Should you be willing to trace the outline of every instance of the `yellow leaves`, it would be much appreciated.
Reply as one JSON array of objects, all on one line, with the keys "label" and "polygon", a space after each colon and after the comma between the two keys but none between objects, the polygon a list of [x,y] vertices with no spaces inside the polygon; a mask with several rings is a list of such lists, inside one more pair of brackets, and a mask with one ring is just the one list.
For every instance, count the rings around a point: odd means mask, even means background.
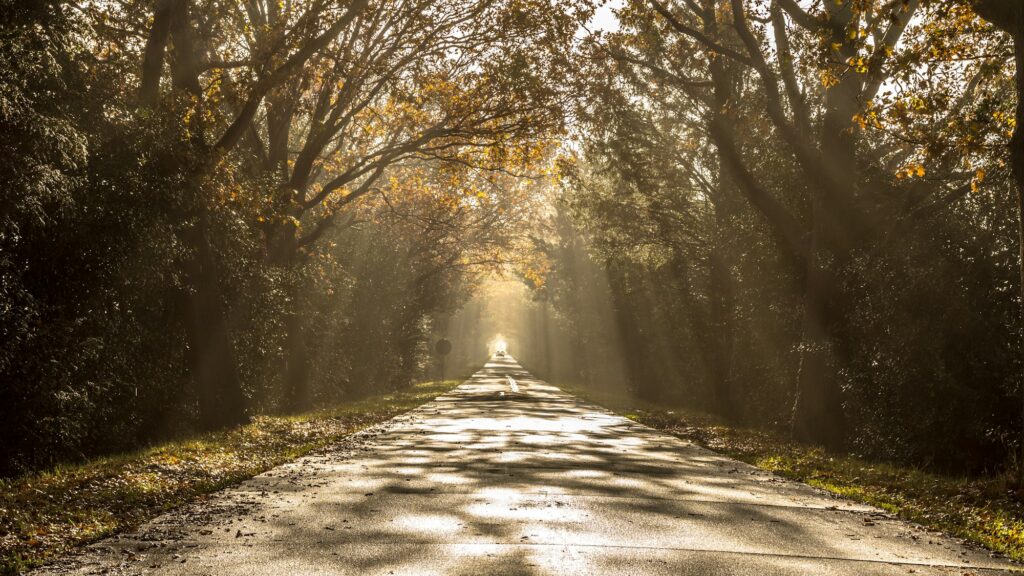
[{"label": "yellow leaves", "polygon": [[1003,135],[1008,138],[1012,137],[1017,124],[1014,116],[1009,113],[1001,111],[997,111],[992,114],[993,119],[999,124],[1006,128],[1003,131]]},{"label": "yellow leaves", "polygon": [[212,72],[211,77],[204,90],[204,98],[212,104],[217,102],[222,94],[224,75],[222,70],[217,69]]},{"label": "yellow leaves", "polygon": [[925,167],[919,163],[909,163],[896,172],[896,176],[898,179],[911,178],[915,177],[920,178],[924,177],[926,173]]},{"label": "yellow leaves", "polygon": [[847,60],[847,64],[855,71],[862,74],[868,72],[867,63],[867,59],[863,57],[851,57]]},{"label": "yellow leaves", "polygon": [[876,110],[870,109],[862,113],[857,113],[851,119],[863,130],[867,129],[868,126],[878,129],[883,128]]},{"label": "yellow leaves", "polygon": [[193,106],[189,106],[186,110],[182,118],[182,123],[185,128],[185,135],[190,137],[191,133],[190,128],[197,109]]},{"label": "yellow leaves", "polygon": [[839,79],[829,70],[823,70],[820,74],[820,79],[823,87],[827,89],[835,86],[839,83]]},{"label": "yellow leaves", "polygon": [[909,106],[912,110],[919,112],[925,112],[929,110],[928,102],[918,95],[915,94],[910,96],[908,100]]},{"label": "yellow leaves", "polygon": [[154,464],[158,464],[162,466],[167,466],[172,467],[176,466],[181,462],[181,458],[177,455],[167,452],[160,452],[154,455],[153,460]]},{"label": "yellow leaves", "polygon": [[869,126],[878,129],[882,129],[883,127],[879,113],[879,109],[877,108],[874,100],[869,100],[864,111],[853,115],[852,120],[862,130],[866,130]]},{"label": "yellow leaves", "polygon": [[981,184],[985,178],[986,172],[984,168],[980,168],[975,171],[974,176],[971,181],[970,185],[972,192],[979,192]]},{"label": "yellow leaves", "polygon": [[520,272],[524,279],[536,289],[543,288],[546,284],[547,277],[551,269],[551,264],[545,260],[537,260],[526,264]]}]

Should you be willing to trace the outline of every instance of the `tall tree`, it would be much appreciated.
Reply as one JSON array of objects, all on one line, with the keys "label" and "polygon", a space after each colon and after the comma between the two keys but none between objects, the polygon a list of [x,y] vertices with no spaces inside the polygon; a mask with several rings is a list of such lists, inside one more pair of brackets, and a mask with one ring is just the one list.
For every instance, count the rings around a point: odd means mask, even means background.
[{"label": "tall tree", "polygon": [[530,6],[501,1],[433,2],[408,0],[376,5],[358,17],[298,76],[271,93],[266,111],[251,125],[246,137],[258,170],[273,183],[262,219],[269,261],[289,274],[290,311],[286,324],[288,338],[286,385],[294,410],[309,406],[308,351],[300,306],[302,287],[296,272],[308,250],[352,203],[379,187],[394,166],[429,160],[472,166],[482,171],[513,171],[560,128],[562,115],[555,91],[547,86],[545,53],[558,52],[559,44],[572,40],[564,34],[570,17],[545,4]]},{"label": "tall tree", "polygon": [[[704,51],[713,75],[723,57],[747,68],[757,79],[768,117],[807,178],[812,209],[807,229],[752,179],[738,152],[736,133],[725,120],[728,116],[715,112],[710,132],[746,197],[761,211],[805,267],[804,328],[797,399],[793,417],[793,434],[800,439],[839,445],[843,439],[838,372],[844,352],[842,342],[837,340],[848,306],[848,296],[843,294],[838,277],[849,263],[852,251],[865,245],[872,218],[868,215],[873,199],[864,198],[858,186],[858,145],[852,119],[875,95],[884,81],[886,65],[918,4],[911,2],[857,4],[853,2],[826,3],[816,13],[807,12],[795,2],[775,2],[765,7],[734,0],[702,6],[691,3],[682,11],[653,0],[649,3],[675,33]],[[803,56],[816,63],[823,90],[819,100],[807,97],[811,88],[798,73],[792,46],[796,37],[821,45],[820,51]],[[679,78],[692,91],[696,85],[693,78]]]},{"label": "tall tree", "polygon": [[[268,93],[293,79],[313,56],[328,46],[367,6],[367,0],[355,0],[340,7],[319,0],[301,8],[274,2],[251,1],[225,14],[211,6],[197,12],[191,0],[156,0],[141,62],[139,98],[141,111],[164,110],[181,119],[177,147],[163,169],[180,176],[183,190],[180,237],[187,251],[182,262],[184,285],[182,297],[193,374],[200,401],[202,425],[211,429],[245,420],[244,396],[239,379],[236,359],[224,315],[220,280],[210,236],[210,181],[222,161],[236,147],[254,119]],[[160,90],[169,48],[173,48],[169,69],[170,83],[166,92]],[[221,92],[224,87],[232,91],[228,100]],[[225,23],[211,21],[223,15]]]},{"label": "tall tree", "polygon": [[[990,22],[1012,38],[1015,69],[1016,104],[1012,135],[1008,143],[1010,159],[1017,200],[1017,207],[1020,289],[1020,320],[1018,328],[1018,335],[1021,358],[1024,359],[1024,131],[1024,62],[1024,4],[1010,0],[977,0],[974,4],[974,9],[981,17]],[[1024,455],[1024,378],[1020,379],[1022,432],[1019,444],[1022,455]],[[1020,477],[1024,480],[1024,466],[1018,466]]]}]

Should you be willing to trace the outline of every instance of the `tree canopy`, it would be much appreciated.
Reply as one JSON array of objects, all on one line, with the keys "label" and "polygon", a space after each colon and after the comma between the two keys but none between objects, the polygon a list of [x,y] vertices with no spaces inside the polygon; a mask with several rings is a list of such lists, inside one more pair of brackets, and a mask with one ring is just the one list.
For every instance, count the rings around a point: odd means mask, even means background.
[{"label": "tree canopy", "polygon": [[[801,441],[956,471],[1004,469],[1024,461],[1024,326],[1022,74],[1024,14],[1013,0],[627,0],[607,6],[587,0],[102,0],[0,1],[0,184],[0,368],[4,475],[140,445],[154,439],[235,425],[260,412],[297,412],[378,390],[404,387],[430,371],[430,342],[459,327],[467,361],[480,361],[486,339],[478,318],[490,277],[515,278],[530,290],[521,314],[533,337],[516,356],[543,377],[598,386],[615,380],[647,399],[675,399],[737,423],[784,429]],[[614,25],[593,29],[598,9],[614,13]]]}]

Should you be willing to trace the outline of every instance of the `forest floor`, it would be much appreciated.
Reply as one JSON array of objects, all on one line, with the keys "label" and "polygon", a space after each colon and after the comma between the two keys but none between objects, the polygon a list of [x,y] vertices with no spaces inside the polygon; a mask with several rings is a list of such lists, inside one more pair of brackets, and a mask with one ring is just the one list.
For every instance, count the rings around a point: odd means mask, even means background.
[{"label": "forest floor", "polygon": [[65,466],[13,479],[0,479],[0,574],[16,574],[79,546],[134,527],[176,507],[252,477],[281,464],[326,447],[355,432],[390,419],[427,402],[455,387],[459,381],[421,383],[402,391],[371,396],[328,409],[292,416],[257,416],[252,423],[229,430],[166,443],[136,452],[96,459],[84,464]]},{"label": "forest floor", "polygon": [[1019,561],[1024,561],[1024,496],[1018,488],[1013,474],[977,476],[946,476],[912,467],[868,460],[845,454],[826,451],[821,448],[794,443],[781,432],[750,429],[725,425],[714,417],[685,409],[654,405],[624,395],[604,393],[577,387],[563,386],[565,390],[621,414],[634,421],[689,441],[786,478],[806,483],[846,498],[881,508],[901,518],[975,543]]}]

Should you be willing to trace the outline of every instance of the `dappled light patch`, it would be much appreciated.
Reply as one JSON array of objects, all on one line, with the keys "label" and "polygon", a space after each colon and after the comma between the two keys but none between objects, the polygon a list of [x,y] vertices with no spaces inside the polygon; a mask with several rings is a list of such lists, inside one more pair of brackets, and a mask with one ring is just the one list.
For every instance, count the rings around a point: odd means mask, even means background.
[{"label": "dappled light patch", "polygon": [[397,524],[400,529],[404,528],[411,534],[416,535],[438,533],[450,533],[456,531],[463,525],[457,516],[435,515],[421,515],[411,514],[402,517]]}]

